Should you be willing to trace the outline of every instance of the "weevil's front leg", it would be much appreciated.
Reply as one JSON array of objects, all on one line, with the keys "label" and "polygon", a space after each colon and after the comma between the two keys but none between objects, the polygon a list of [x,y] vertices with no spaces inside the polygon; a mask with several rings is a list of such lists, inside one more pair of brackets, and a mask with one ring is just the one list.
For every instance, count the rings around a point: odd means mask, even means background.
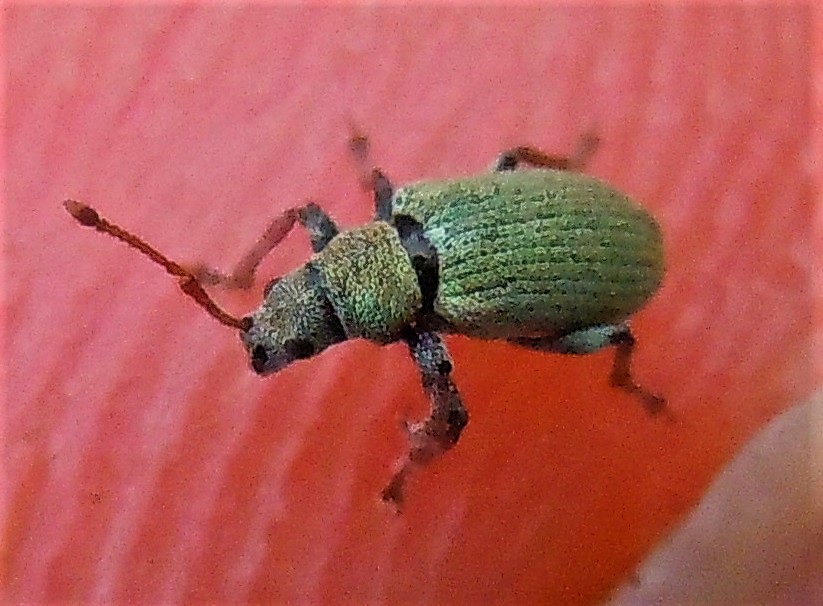
[{"label": "weevil's front leg", "polygon": [[583,168],[596,149],[599,143],[599,138],[592,134],[586,134],[581,137],[577,151],[571,156],[552,155],[532,147],[522,146],[509,149],[500,154],[493,167],[494,172],[514,171],[520,164],[526,164],[536,167],[563,170],[579,170]]},{"label": "weevil's front leg", "polygon": [[288,234],[296,223],[299,223],[308,231],[313,252],[320,252],[338,233],[338,229],[330,217],[316,203],[309,203],[304,206],[287,210],[271,222],[264,233],[244,255],[231,273],[225,274],[215,269],[202,265],[193,266],[192,270],[202,284],[217,285],[227,289],[247,289],[253,284],[255,271],[266,255],[274,249]]},{"label": "weevil's front leg", "polygon": [[422,386],[431,400],[431,413],[426,420],[407,426],[411,444],[409,454],[382,493],[383,500],[394,504],[399,508],[402,503],[402,491],[405,480],[410,471],[416,467],[422,466],[444,453],[455,445],[468,421],[468,414],[462,403],[457,390],[451,379],[452,362],[445,345],[438,333],[410,331],[405,338],[412,356],[420,370]]},{"label": "weevil's front leg", "polygon": [[367,189],[373,192],[375,207],[375,216],[376,220],[390,221],[392,217],[392,200],[394,192],[394,187],[388,178],[378,168],[369,168],[370,158],[369,139],[355,130],[355,134],[350,138],[349,146],[360,173],[361,184]]},{"label": "weevil's front leg", "polygon": [[531,349],[556,353],[582,355],[592,353],[609,346],[616,346],[616,353],[610,379],[610,384],[623,390],[638,398],[650,414],[664,413],[671,418],[671,412],[666,408],[664,399],[654,394],[637,384],[632,377],[630,367],[635,344],[635,338],[626,322],[615,325],[599,325],[573,332],[559,338],[523,338],[511,340],[516,344]]},{"label": "weevil's front leg", "polygon": [[313,252],[317,253],[323,250],[326,246],[339,232],[339,230],[331,218],[315,203],[309,203],[298,210],[298,220],[303,227],[308,231]]}]

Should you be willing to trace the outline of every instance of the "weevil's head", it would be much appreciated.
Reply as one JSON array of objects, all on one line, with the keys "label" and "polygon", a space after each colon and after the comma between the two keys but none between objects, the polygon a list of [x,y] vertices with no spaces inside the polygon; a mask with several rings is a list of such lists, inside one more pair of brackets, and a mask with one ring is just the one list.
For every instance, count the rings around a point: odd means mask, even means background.
[{"label": "weevil's head", "polygon": [[281,278],[273,280],[266,288],[264,301],[260,308],[250,315],[251,325],[240,337],[250,356],[252,368],[259,374],[269,374],[277,371],[297,360],[309,358],[319,353],[331,345],[346,339],[345,332],[335,311],[325,294],[323,287],[313,267],[309,264]]}]

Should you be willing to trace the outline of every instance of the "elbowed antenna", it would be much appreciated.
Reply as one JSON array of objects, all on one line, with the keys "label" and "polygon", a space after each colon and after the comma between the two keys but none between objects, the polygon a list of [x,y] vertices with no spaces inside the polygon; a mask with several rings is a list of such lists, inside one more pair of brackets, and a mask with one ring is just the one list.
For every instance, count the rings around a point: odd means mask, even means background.
[{"label": "elbowed antenna", "polygon": [[228,327],[238,329],[245,332],[251,328],[252,320],[248,317],[240,319],[229,314],[220,308],[209,296],[202,287],[196,276],[189,270],[171,260],[138,237],[101,217],[94,209],[76,200],[67,199],[63,202],[66,210],[81,224],[107,234],[121,241],[140,252],[164,268],[172,275],[178,277],[178,284],[182,291],[222,324]]}]

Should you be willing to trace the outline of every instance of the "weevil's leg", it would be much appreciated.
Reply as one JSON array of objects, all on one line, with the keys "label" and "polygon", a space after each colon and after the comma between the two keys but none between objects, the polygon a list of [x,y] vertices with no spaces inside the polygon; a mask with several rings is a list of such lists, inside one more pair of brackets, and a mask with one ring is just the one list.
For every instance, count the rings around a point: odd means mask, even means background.
[{"label": "weevil's leg", "polygon": [[593,353],[603,348],[613,344],[612,339],[623,330],[624,325],[598,325],[572,332],[558,338],[536,337],[528,337],[512,339],[511,342],[524,347],[540,351],[546,351],[554,353],[580,355]]},{"label": "weevil's leg", "polygon": [[360,181],[363,187],[373,192],[375,205],[375,216],[377,220],[389,221],[392,216],[392,200],[394,192],[394,187],[388,178],[378,168],[369,168],[369,159],[370,155],[368,138],[353,128],[354,133],[350,139],[349,146],[360,173]]},{"label": "weevil's leg", "polygon": [[393,503],[399,508],[402,503],[402,490],[407,475],[416,467],[422,466],[444,453],[455,445],[468,421],[468,414],[462,403],[457,390],[451,379],[452,362],[445,345],[440,336],[432,332],[418,332],[411,330],[405,337],[411,354],[419,369],[423,388],[431,400],[431,411],[429,417],[424,421],[408,425],[410,444],[409,454],[381,494],[384,501]]},{"label": "weevil's leg", "polygon": [[589,133],[582,135],[576,152],[571,156],[552,155],[528,146],[520,146],[507,150],[500,154],[493,167],[494,171],[499,172],[515,170],[520,164],[526,164],[536,167],[563,170],[579,170],[583,168],[595,151],[599,143],[599,137]]},{"label": "weevil's leg", "polygon": [[670,418],[673,418],[671,413],[666,407],[665,399],[650,392],[635,382],[631,373],[631,360],[636,340],[628,325],[624,323],[618,326],[618,330],[611,336],[610,343],[616,347],[616,351],[610,381],[613,386],[618,387],[640,399],[647,411],[652,415],[663,413]]},{"label": "weevil's leg", "polygon": [[394,192],[394,187],[387,177],[378,169],[375,168],[372,171],[372,189],[374,193],[375,209],[375,217],[377,220],[390,221],[393,213],[392,203]]},{"label": "weevil's leg", "polygon": [[339,232],[338,228],[331,218],[315,203],[310,203],[299,209],[298,219],[302,226],[308,231],[313,252],[317,253],[323,250],[326,246]]},{"label": "weevil's leg", "polygon": [[650,392],[634,382],[630,371],[631,359],[635,343],[635,339],[627,323],[623,323],[616,325],[600,325],[573,332],[559,338],[528,338],[512,339],[513,343],[531,349],[556,353],[581,355],[593,353],[605,347],[616,346],[615,360],[610,377],[611,385],[620,388],[638,398],[650,414],[663,413],[671,417],[663,398]]},{"label": "weevil's leg", "polygon": [[220,286],[227,289],[247,289],[253,284],[255,271],[266,255],[274,249],[288,234],[296,223],[300,223],[308,231],[313,251],[318,252],[324,248],[332,238],[338,234],[338,228],[328,215],[314,203],[309,203],[304,206],[287,210],[271,222],[263,234],[243,256],[231,273],[226,274],[204,265],[197,265],[191,268],[201,283]]}]

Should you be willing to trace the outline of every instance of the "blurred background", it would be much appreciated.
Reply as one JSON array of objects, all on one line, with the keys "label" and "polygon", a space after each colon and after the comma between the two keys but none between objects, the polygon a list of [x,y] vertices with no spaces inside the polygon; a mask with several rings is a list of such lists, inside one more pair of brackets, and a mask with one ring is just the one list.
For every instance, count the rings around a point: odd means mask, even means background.
[{"label": "blurred background", "polygon": [[[761,426],[819,387],[822,368],[813,362],[813,301],[811,111],[811,10],[799,4],[781,6],[360,8],[261,6],[8,7],[5,11],[6,146],[4,280],[6,370],[4,586],[9,602],[161,603],[266,601],[360,603],[594,602],[611,596],[656,544],[690,512],[716,474]],[[586,170],[642,202],[663,226],[669,270],[661,292],[637,315],[636,377],[668,398],[676,422],[648,417],[633,399],[607,386],[612,352],[568,359],[450,336],[456,380],[472,418],[458,446],[410,481],[402,517],[381,503],[378,495],[407,448],[401,424],[427,413],[416,370],[402,345],[343,344],[265,380],[252,374],[236,336],[203,314],[162,271],[120,244],[77,226],[61,207],[66,196],[84,200],[180,261],[202,261],[229,269],[275,215],[307,199],[318,200],[343,227],[368,222],[372,209],[346,149],[352,123],[371,137],[373,160],[397,183],[481,172],[506,147],[525,143],[561,154],[572,150],[583,132],[594,129],[603,142]],[[266,280],[298,266],[310,255],[306,236],[296,232],[263,265],[259,284],[249,293],[217,294],[221,304],[238,315],[255,308]]]}]

